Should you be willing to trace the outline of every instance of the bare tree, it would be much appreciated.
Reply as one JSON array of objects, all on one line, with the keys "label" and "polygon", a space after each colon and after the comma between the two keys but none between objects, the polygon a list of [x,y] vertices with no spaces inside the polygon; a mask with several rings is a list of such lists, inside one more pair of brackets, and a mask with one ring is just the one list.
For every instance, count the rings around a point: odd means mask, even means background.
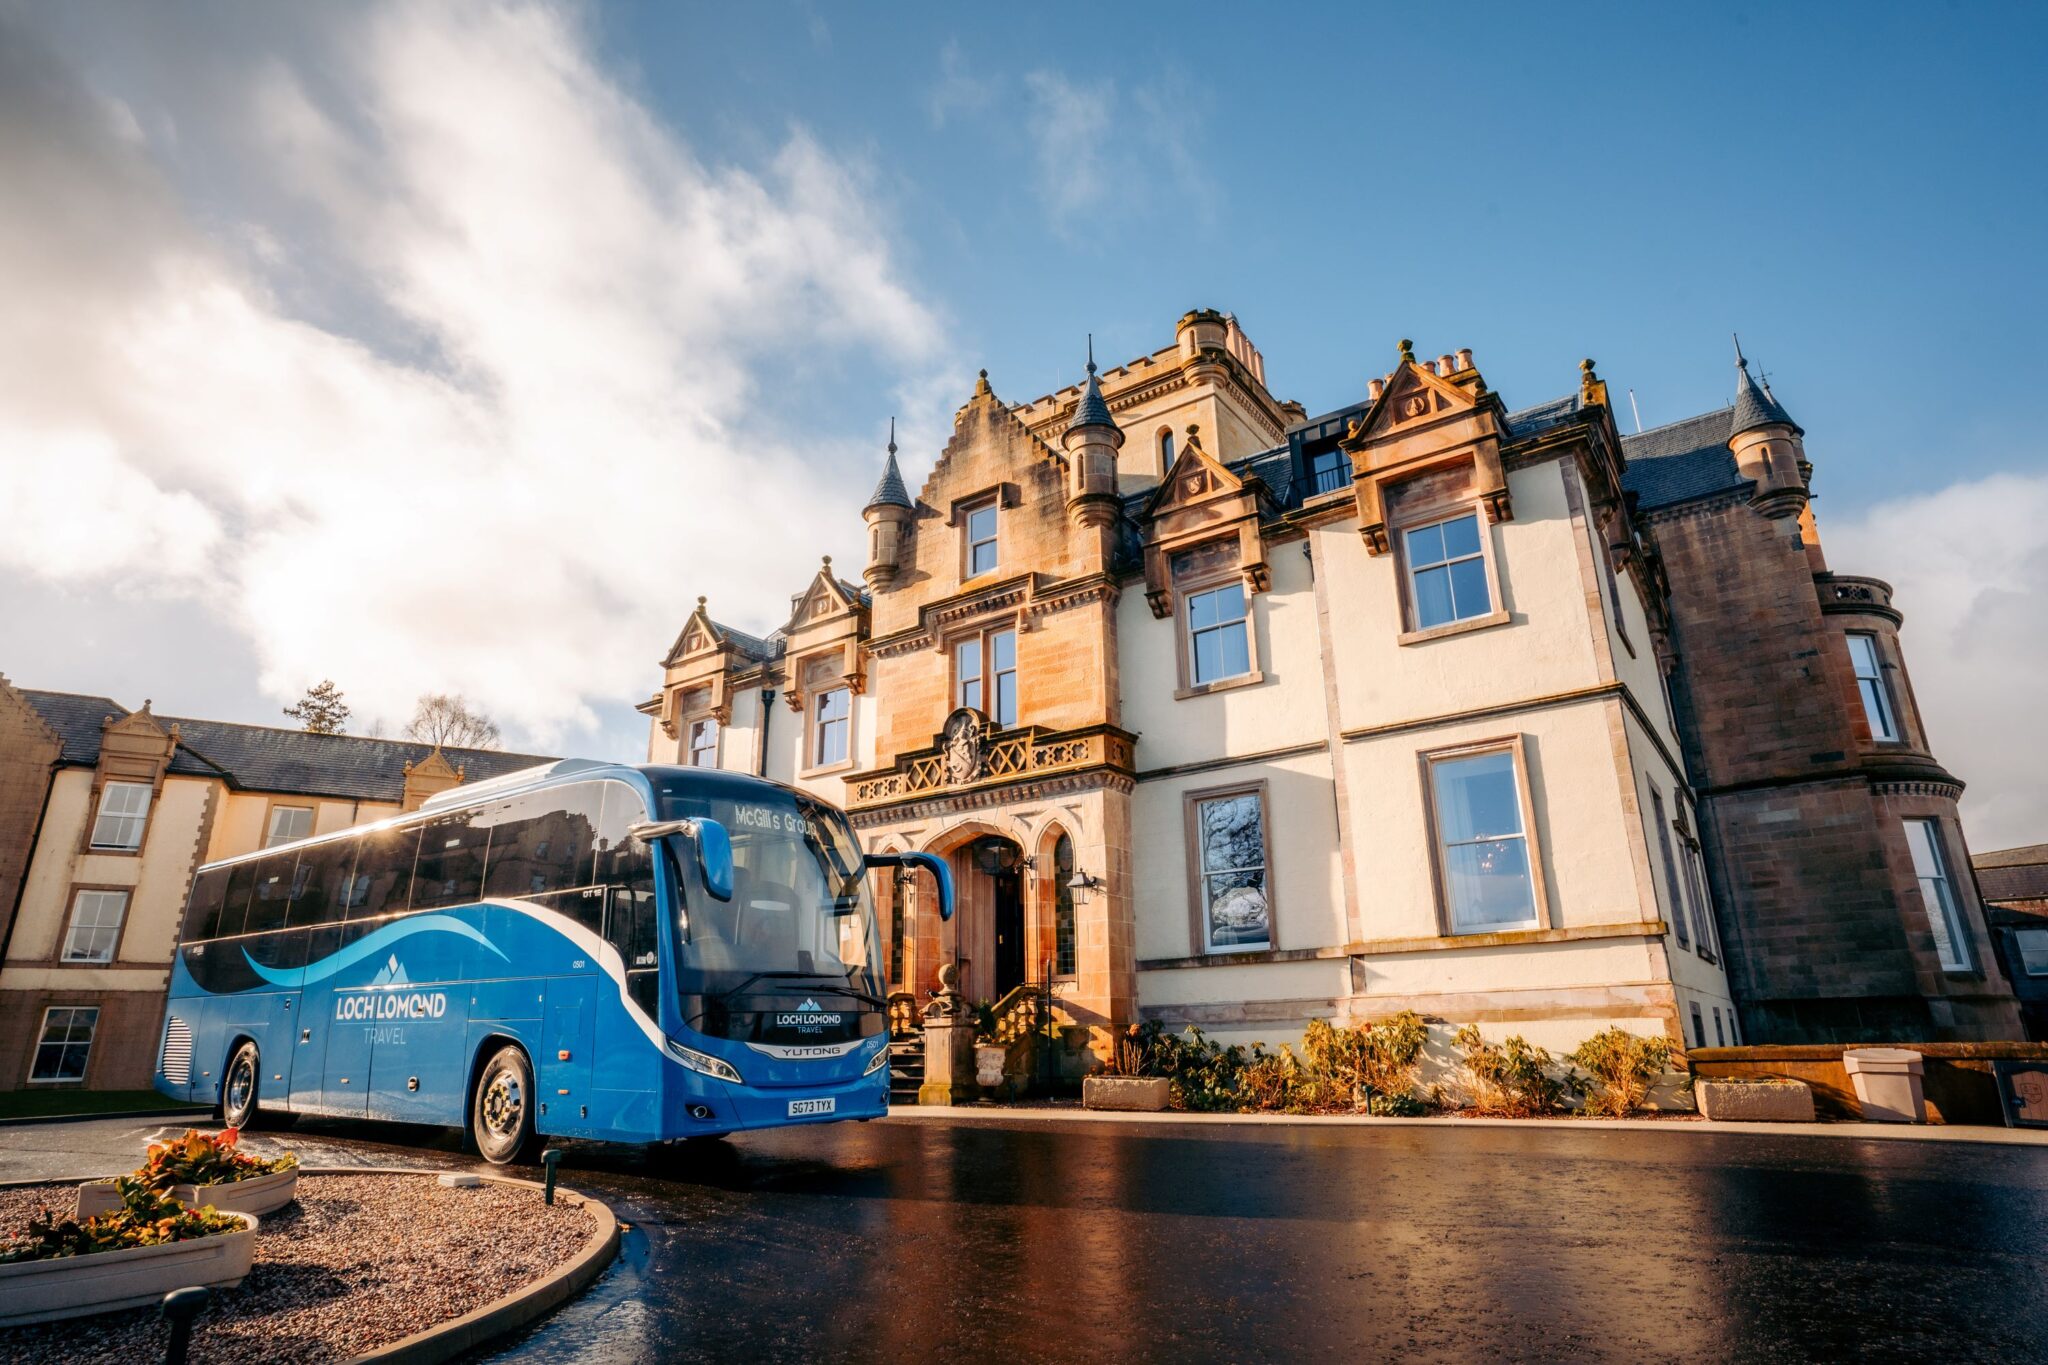
[{"label": "bare tree", "polygon": [[412,718],[405,729],[407,737],[419,742],[450,748],[495,748],[501,738],[498,724],[459,694],[428,693],[419,698]]},{"label": "bare tree", "polygon": [[307,733],[337,735],[346,734],[345,725],[351,711],[342,699],[344,695],[330,678],[307,689],[301,700],[293,706],[281,709],[285,715],[299,721]]}]

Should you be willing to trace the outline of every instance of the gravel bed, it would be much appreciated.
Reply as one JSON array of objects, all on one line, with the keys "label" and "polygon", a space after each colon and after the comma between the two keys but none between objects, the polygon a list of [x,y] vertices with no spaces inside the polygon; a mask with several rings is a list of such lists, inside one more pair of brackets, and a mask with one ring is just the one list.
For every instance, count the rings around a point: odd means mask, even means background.
[{"label": "gravel bed", "polygon": [[[384,1175],[301,1176],[296,1203],[259,1219],[254,1268],[239,1288],[217,1291],[196,1324],[190,1355],[192,1365],[289,1360],[298,1365],[346,1359],[477,1308],[552,1270],[579,1251],[596,1227],[594,1215],[566,1199],[549,1208],[537,1190],[491,1184],[469,1189],[444,1189],[432,1177]],[[161,1361],[169,1337],[156,1308],[147,1308],[0,1330],[0,1361],[32,1360],[42,1364]],[[0,1230],[17,1231],[41,1207],[70,1207],[75,1201],[75,1185],[0,1190]]]}]

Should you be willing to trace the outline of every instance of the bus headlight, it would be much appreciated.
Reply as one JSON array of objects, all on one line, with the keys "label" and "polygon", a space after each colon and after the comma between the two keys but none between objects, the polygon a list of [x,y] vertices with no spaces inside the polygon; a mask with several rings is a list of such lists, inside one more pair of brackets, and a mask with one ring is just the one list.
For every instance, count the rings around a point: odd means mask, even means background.
[{"label": "bus headlight", "polygon": [[685,1047],[671,1039],[663,1039],[671,1056],[687,1068],[699,1073],[735,1084],[745,1084],[742,1076],[734,1067],[722,1059]]},{"label": "bus headlight", "polygon": [[867,1064],[863,1074],[864,1078],[882,1070],[887,1066],[890,1054],[890,1048],[885,1040],[884,1046],[877,1051]]}]

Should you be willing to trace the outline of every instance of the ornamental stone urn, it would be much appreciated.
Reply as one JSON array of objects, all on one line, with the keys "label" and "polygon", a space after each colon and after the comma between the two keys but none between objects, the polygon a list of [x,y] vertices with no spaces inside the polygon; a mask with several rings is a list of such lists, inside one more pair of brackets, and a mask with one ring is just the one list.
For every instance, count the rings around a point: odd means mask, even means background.
[{"label": "ornamental stone urn", "polygon": [[949,962],[939,969],[940,988],[924,1012],[925,1075],[918,1094],[919,1106],[949,1106],[974,1102],[979,1097],[974,1052],[974,1021],[966,1010],[957,988],[958,968]]}]

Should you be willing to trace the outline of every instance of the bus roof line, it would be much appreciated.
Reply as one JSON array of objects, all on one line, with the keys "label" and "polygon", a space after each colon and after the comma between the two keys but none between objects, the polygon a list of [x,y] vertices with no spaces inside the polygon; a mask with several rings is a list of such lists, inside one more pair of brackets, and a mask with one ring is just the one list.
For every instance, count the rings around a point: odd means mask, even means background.
[{"label": "bus roof line", "polygon": [[462,783],[426,798],[418,809],[423,812],[436,810],[451,805],[466,804],[480,794],[486,795],[539,782],[544,779],[597,769],[627,766],[614,762],[576,758],[568,758],[519,770],[474,783]]}]

